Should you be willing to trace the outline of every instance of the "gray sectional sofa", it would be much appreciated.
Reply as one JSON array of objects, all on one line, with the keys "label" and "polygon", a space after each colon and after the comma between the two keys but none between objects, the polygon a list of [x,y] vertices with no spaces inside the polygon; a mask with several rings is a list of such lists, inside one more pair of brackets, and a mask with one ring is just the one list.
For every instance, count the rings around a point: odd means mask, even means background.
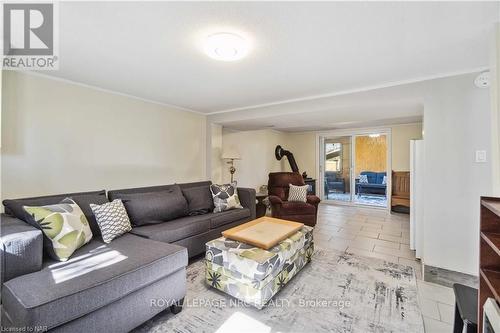
[{"label": "gray sectional sofa", "polygon": [[[11,200],[4,200],[5,214],[1,215],[0,223],[2,303],[2,326],[27,327],[65,332],[83,332],[102,331],[125,332],[131,330],[160,312],[169,308],[174,312],[180,311],[186,290],[186,269],[188,258],[204,253],[206,242],[219,236],[222,231],[255,218],[255,190],[239,188],[238,192],[243,208],[214,214],[209,188],[210,182],[189,183],[119,190],[77,193]],[[94,236],[92,241],[75,252],[67,262],[53,261],[43,255],[44,238],[41,231],[26,223],[26,212],[21,208],[25,205],[45,205],[57,203],[69,196],[81,207],[89,222]],[[106,245],[102,240],[98,226],[90,208],[90,203],[101,204],[117,198],[122,199],[133,224],[133,230]]]}]

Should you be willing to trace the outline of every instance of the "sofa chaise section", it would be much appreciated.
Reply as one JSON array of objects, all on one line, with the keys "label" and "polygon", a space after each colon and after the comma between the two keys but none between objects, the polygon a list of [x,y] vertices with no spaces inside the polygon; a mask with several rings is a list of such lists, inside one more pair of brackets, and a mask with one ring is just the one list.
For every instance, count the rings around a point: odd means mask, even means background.
[{"label": "sofa chaise section", "polygon": [[[127,332],[169,307],[165,300],[182,301],[186,288],[185,269],[188,259],[186,249],[176,245],[153,241],[131,234],[127,234],[114,240],[109,244],[103,243],[98,226],[89,205],[93,203],[101,204],[108,201],[105,190],[90,192],[70,193],[39,197],[8,200],[3,201],[6,214],[1,214],[0,233],[2,273],[2,326],[9,327],[46,326],[54,331],[74,332],[102,331],[108,329],[110,320],[114,321],[113,328],[115,332]],[[44,249],[42,231],[28,224],[27,214],[23,210],[24,205],[34,206],[55,204],[68,197],[72,198],[80,207],[86,216],[92,228],[93,238],[91,242],[75,252],[68,262],[55,262],[43,255]],[[151,301],[159,298],[163,301],[154,306]],[[179,311],[179,307],[175,305],[170,308],[175,311]],[[101,264],[103,257],[106,262]]]},{"label": "sofa chaise section", "polygon": [[[68,324],[75,320],[90,315],[95,311],[102,309],[129,296],[137,297],[133,294],[153,285],[154,298],[175,302],[183,298],[185,293],[185,267],[187,263],[187,252],[185,248],[171,244],[148,240],[131,234],[127,234],[108,244],[95,240],[79,250],[66,262],[47,261],[40,271],[17,277],[4,283],[2,298],[4,309],[4,318],[15,326],[46,326],[51,329]],[[141,303],[148,308],[147,315],[141,318],[136,315],[120,318],[126,323],[120,323],[124,329],[132,329],[169,305],[163,302],[164,308]],[[175,276],[176,284],[169,284],[167,289],[160,282],[171,276]],[[107,327],[107,322],[97,323],[91,323],[94,327]],[[79,325],[79,331],[83,331],[83,327]]]},{"label": "sofa chaise section", "polygon": [[1,273],[0,284],[15,277],[37,271],[42,268],[43,256],[43,240],[42,231],[35,228],[16,218],[1,213],[0,222],[0,259],[1,265],[0,269]]}]

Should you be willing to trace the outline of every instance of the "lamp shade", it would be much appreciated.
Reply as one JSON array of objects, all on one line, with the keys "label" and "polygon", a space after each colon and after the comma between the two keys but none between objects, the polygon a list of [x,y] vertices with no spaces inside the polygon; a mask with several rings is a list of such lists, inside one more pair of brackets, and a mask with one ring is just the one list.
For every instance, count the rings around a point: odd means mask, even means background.
[{"label": "lamp shade", "polygon": [[241,156],[237,150],[233,149],[226,149],[228,150],[224,150],[222,154],[222,159],[229,159],[240,160],[241,158]]}]

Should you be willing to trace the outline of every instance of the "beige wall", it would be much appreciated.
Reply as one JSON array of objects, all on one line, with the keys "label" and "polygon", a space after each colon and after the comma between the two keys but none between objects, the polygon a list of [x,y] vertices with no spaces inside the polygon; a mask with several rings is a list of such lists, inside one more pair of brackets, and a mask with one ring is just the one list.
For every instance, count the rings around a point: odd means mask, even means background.
[{"label": "beige wall", "polygon": [[9,71],[4,74],[2,113],[2,192],[3,198],[103,189],[110,189],[192,181],[205,179],[206,148],[205,143],[205,116],[181,111],[161,105],[38,76]]},{"label": "beige wall", "polygon": [[493,194],[500,197],[500,98],[499,94],[500,86],[500,23],[497,23],[492,33],[491,52],[490,66],[491,76],[490,98],[491,100],[491,112],[492,150],[491,156],[493,175],[492,173],[493,187]]},{"label": "beige wall", "polygon": [[211,178],[212,182],[217,183],[221,183],[223,178],[223,162],[221,158],[223,149],[223,130],[221,125],[215,124],[210,124],[211,136],[211,159],[210,164]]},{"label": "beige wall", "polygon": [[[300,173],[306,171],[309,177],[314,177],[316,174],[316,134],[312,132],[307,132],[305,133],[286,133],[284,137],[286,141],[281,145],[286,149],[293,153],[298,166]],[[288,161],[285,161],[284,167],[286,171],[291,171]]]},{"label": "beige wall", "polygon": [[[262,185],[267,184],[269,172],[282,171],[286,157],[280,161],[276,160],[274,153],[276,145],[282,145],[286,148],[285,139],[285,134],[272,130],[238,131],[223,129],[223,151],[227,149],[232,151],[236,151],[241,155],[241,160],[235,161],[236,172],[234,177],[238,182],[238,186],[258,189]],[[224,182],[228,182],[231,178],[228,170],[229,166],[224,162],[222,166],[222,178]]]},{"label": "beige wall", "polygon": [[431,81],[424,105],[424,169],[423,186],[425,195],[423,197],[423,221],[424,227],[423,258],[424,264],[475,275],[478,275],[479,239],[479,220],[480,214],[479,197],[492,194],[492,164],[490,158],[484,163],[475,163],[475,150],[491,151],[491,118],[490,95],[488,90],[475,87],[472,83],[478,73],[472,73],[453,79],[440,79]]},{"label": "beige wall", "polygon": [[418,124],[413,124],[393,126],[391,129],[392,135],[392,170],[397,171],[410,171],[410,140],[415,139],[422,139],[422,123]]}]

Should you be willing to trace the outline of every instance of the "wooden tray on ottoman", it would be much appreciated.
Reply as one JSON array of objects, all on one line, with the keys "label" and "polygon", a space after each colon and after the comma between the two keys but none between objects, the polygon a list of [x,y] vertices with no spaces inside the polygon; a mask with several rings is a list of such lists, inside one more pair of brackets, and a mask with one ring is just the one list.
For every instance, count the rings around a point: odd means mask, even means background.
[{"label": "wooden tray on ottoman", "polygon": [[265,216],[222,232],[222,235],[227,238],[249,244],[267,250],[294,234],[304,226],[304,224]]}]

